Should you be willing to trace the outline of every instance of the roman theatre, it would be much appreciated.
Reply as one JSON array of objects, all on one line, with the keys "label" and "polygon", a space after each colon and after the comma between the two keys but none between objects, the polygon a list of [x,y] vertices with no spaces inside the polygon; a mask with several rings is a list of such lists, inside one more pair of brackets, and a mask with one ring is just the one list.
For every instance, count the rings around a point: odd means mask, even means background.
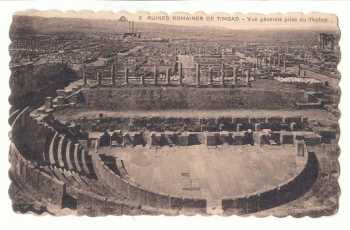
[{"label": "roman theatre", "polygon": [[246,85],[245,79],[233,83],[223,82],[205,84],[200,83],[199,76],[193,85],[168,77],[169,73],[165,71],[163,79],[156,75],[154,79],[134,78],[126,72],[126,76],[105,78],[97,74],[95,78],[87,78],[84,73],[82,78],[57,91],[55,99],[48,97],[42,106],[34,109],[30,107],[12,112],[9,121],[12,126],[10,160],[13,164],[9,174],[19,186],[50,209],[60,209],[86,215],[111,214],[164,214],[173,215],[185,213],[218,214],[247,214],[267,210],[297,200],[310,190],[319,177],[319,163],[317,153],[323,145],[336,140],[336,132],[332,124],[325,122],[333,119],[330,114],[321,109],[305,109],[306,106],[315,107],[315,103],[308,101],[311,93],[305,89],[286,87],[280,82],[271,80],[271,89],[260,87],[259,79]]}]

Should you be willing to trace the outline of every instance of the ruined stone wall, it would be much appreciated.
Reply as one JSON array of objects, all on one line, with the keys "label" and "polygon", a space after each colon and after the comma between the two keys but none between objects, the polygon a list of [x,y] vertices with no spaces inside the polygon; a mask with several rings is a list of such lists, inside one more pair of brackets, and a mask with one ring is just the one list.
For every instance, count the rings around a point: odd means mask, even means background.
[{"label": "ruined stone wall", "polygon": [[79,190],[77,197],[77,207],[78,215],[98,216],[103,215],[122,215],[126,214],[129,215],[133,215],[152,214],[152,212],[147,210],[143,209],[139,206],[132,204],[132,202],[128,203],[128,204],[116,201],[110,198],[92,193],[84,191]]},{"label": "ruined stone wall", "polygon": [[201,110],[212,109],[267,109],[276,109],[295,108],[296,102],[304,101],[304,93],[301,91],[285,92],[262,90],[247,88],[199,88],[177,87],[171,87],[161,88],[163,87],[133,88],[111,88],[105,87],[103,88],[92,88],[82,90],[83,100],[83,105],[91,108],[105,110],[153,110],[176,109],[197,109]]},{"label": "ruined stone wall", "polygon": [[311,152],[307,154],[307,162],[301,173],[290,179],[286,182],[269,190],[260,193],[256,193],[242,197],[230,198],[222,200],[222,205],[224,212],[228,213],[233,212],[238,212],[242,214],[252,213],[257,211],[271,208],[294,200],[309,190],[315,181],[317,177],[318,173],[318,162],[315,153]]},{"label": "ruined stone wall", "polygon": [[19,151],[14,144],[11,144],[10,151],[10,157],[11,167],[9,172],[11,179],[15,181],[23,186],[28,190],[34,190],[40,194],[41,201],[45,201],[52,204],[62,207],[62,199],[65,192],[65,184],[57,179],[52,177],[44,172],[37,169],[33,163],[25,159]]},{"label": "ruined stone wall", "polygon": [[[34,160],[27,160],[28,154],[25,152],[30,150],[26,148],[17,148],[16,143],[24,140],[18,140],[19,135],[28,123],[33,121],[30,117],[31,110],[28,108],[16,113],[18,114],[12,123],[12,129],[11,138],[13,142],[11,144],[9,153],[9,157],[11,165],[9,172],[10,177],[15,185],[20,188],[29,196],[38,201],[43,205],[57,206],[59,208],[64,207],[64,199],[66,195],[73,196],[77,203],[77,210],[79,215],[87,215],[94,216],[104,214],[113,214],[117,215],[128,214],[152,214],[152,211],[141,210],[137,204],[133,205],[132,202],[127,201],[126,203],[118,202],[107,197],[102,196],[89,192],[73,188],[72,186],[67,192],[69,185],[57,178],[44,172],[38,167],[40,163]],[[27,139],[32,140],[32,139],[29,135]],[[39,123],[36,123],[38,127],[41,127]],[[37,132],[39,130],[32,130],[33,132]],[[45,124],[43,127],[49,128]]]},{"label": "ruined stone wall", "polygon": [[62,169],[71,170],[87,175],[94,175],[92,164],[92,158],[79,142],[75,140],[71,140],[64,134],[60,133],[53,127],[43,121],[43,119],[35,115],[31,114],[32,110],[28,107],[20,111],[12,123],[11,138],[26,159],[36,162],[39,165],[44,164],[44,165],[48,164]]},{"label": "ruined stone wall", "polygon": [[43,151],[46,133],[46,132],[39,127],[30,117],[31,109],[29,106],[17,113],[11,124],[12,125],[11,134],[11,138],[13,142],[15,142],[17,147],[21,150],[26,150],[21,152],[25,153],[24,157],[29,160],[39,160],[40,156],[33,153],[42,153]]}]

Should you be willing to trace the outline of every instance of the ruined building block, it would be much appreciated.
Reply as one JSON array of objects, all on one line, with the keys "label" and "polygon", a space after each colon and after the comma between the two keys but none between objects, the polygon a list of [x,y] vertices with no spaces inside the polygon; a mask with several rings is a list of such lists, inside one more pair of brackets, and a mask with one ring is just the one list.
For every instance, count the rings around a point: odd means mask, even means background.
[{"label": "ruined building block", "polygon": [[278,132],[271,132],[271,137],[269,138],[277,143],[275,144],[281,144],[280,139],[281,141],[281,134]]},{"label": "ruined building block", "polygon": [[293,117],[285,117],[284,120],[287,124],[288,123],[294,122],[298,125],[302,123],[302,117],[300,116],[297,116]]},{"label": "ruined building block", "polygon": [[318,132],[321,137],[321,143],[331,143],[331,141],[336,139],[337,132],[335,131],[337,130],[329,129],[321,129],[323,130],[319,130]]},{"label": "ruined building block", "polygon": [[288,132],[281,132],[280,137],[280,143],[283,144],[293,144],[294,142],[294,137],[292,133]]},{"label": "ruined building block", "polygon": [[255,123],[254,126],[254,131],[261,131],[261,124],[259,123]]},{"label": "ruined building block", "polygon": [[205,135],[205,142],[207,146],[215,146],[219,144],[219,137],[218,139],[219,134],[218,133],[210,132],[206,132]]},{"label": "ruined building block", "polygon": [[181,133],[179,136],[178,134],[177,141],[178,142],[177,145],[182,146],[188,146],[189,144],[189,137],[188,133]]},{"label": "ruined building block", "polygon": [[225,84],[225,73],[224,69],[225,67],[223,63],[221,66],[220,74],[221,80],[221,85],[224,86]]},{"label": "ruined building block", "polygon": [[169,67],[166,72],[166,84],[169,85],[170,85],[170,74],[171,70]]},{"label": "ruined building block", "polygon": [[233,142],[232,133],[231,133],[227,131],[222,131],[221,133],[220,131],[219,139],[220,143],[225,144],[230,144],[230,146]]},{"label": "ruined building block", "polygon": [[234,133],[233,138],[233,144],[236,145],[243,145],[244,143],[244,138],[245,138],[243,133]]},{"label": "ruined building block", "polygon": [[112,84],[114,87],[116,85],[115,72],[115,66],[113,63],[111,66],[111,72],[110,72]]},{"label": "ruined building block", "polygon": [[86,71],[85,73],[85,68],[83,65],[82,72],[82,77],[84,86],[86,86],[88,84],[87,80]]},{"label": "ruined building block", "polygon": [[236,86],[237,84],[237,71],[236,67],[234,67],[232,68],[233,74],[232,86]]},{"label": "ruined building block", "polygon": [[304,140],[306,144],[312,146],[317,145],[321,143],[321,136],[315,133],[311,133],[313,134],[305,134],[304,136]]},{"label": "ruined building block", "polygon": [[240,132],[242,130],[243,124],[239,123],[237,123],[236,126],[236,132]]},{"label": "ruined building block", "polygon": [[158,81],[157,76],[158,74],[157,65],[154,65],[154,70],[153,71],[154,77],[153,75],[154,81],[154,85],[158,85]]},{"label": "ruined building block", "polygon": [[55,102],[56,106],[60,106],[64,105],[64,97],[61,96],[57,96],[55,99],[56,104]]},{"label": "ruined building block", "polygon": [[209,71],[209,78],[208,81],[209,79],[208,85],[211,86],[213,85],[213,70],[210,66]]},{"label": "ruined building block", "polygon": [[296,154],[298,156],[302,156],[302,158],[305,154],[305,142],[302,140],[298,140],[295,142]]},{"label": "ruined building block", "polygon": [[96,74],[96,76],[98,84],[98,86],[101,86],[102,84],[102,77],[99,73],[98,71]]},{"label": "ruined building block", "polygon": [[140,81],[142,87],[143,86],[145,85],[145,79],[143,73],[140,77]]},{"label": "ruined building block", "polygon": [[178,69],[179,75],[179,83],[182,87],[183,85],[183,72],[182,63],[179,63],[179,71]]},{"label": "ruined building block", "polygon": [[294,122],[292,122],[288,125],[290,125],[290,129],[291,131],[295,131],[297,128],[297,124]]},{"label": "ruined building block", "polygon": [[122,145],[124,146],[133,145],[134,145],[133,142],[133,140],[130,134],[129,133],[125,133],[122,135],[123,141]]},{"label": "ruined building block", "polygon": [[53,101],[52,97],[46,97],[45,100],[45,109],[52,109],[53,108],[53,104],[52,101]]},{"label": "ruined building block", "polygon": [[262,143],[261,139],[263,134],[259,132],[254,132],[253,136],[254,140],[254,144],[258,146],[261,146],[262,144]]},{"label": "ruined building block", "polygon": [[65,97],[66,95],[65,90],[63,89],[57,89],[56,92],[57,96],[60,96]]},{"label": "ruined building block", "polygon": [[195,67],[196,71],[195,69],[196,73],[196,86],[199,87],[200,87],[200,65],[197,63],[196,63]]},{"label": "ruined building block", "polygon": [[125,68],[124,77],[124,84],[127,85],[129,84],[129,69],[127,68]]},{"label": "ruined building block", "polygon": [[281,124],[280,122],[280,126],[281,130],[288,131],[290,131],[290,127],[291,127],[289,123],[282,122]]}]

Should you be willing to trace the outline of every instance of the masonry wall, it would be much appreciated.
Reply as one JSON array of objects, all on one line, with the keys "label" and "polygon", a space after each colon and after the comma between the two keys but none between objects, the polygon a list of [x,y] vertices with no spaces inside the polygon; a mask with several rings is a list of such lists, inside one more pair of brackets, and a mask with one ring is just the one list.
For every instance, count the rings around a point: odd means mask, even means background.
[{"label": "masonry wall", "polygon": [[235,108],[250,109],[254,108],[259,109],[272,109],[295,108],[296,102],[304,101],[304,93],[301,91],[275,91],[261,90],[250,88],[200,88],[178,87],[157,87],[139,88],[135,87],[125,88],[116,88],[104,87],[102,88],[92,88],[82,90],[83,102],[87,107],[92,107],[96,109],[111,110],[151,110],[174,109],[224,109]]},{"label": "masonry wall", "polygon": [[318,162],[315,153],[311,152],[306,156],[308,157],[307,162],[302,172],[295,177],[286,182],[267,191],[261,193],[257,193],[242,197],[230,198],[222,200],[222,205],[224,212],[237,212],[243,214],[251,213],[270,208],[289,202],[296,199],[310,189],[313,184],[316,180],[318,173]]},{"label": "masonry wall", "polygon": [[10,157],[11,167],[9,173],[11,178],[17,182],[25,186],[29,190],[34,190],[40,194],[40,199],[60,207],[62,206],[62,199],[65,192],[65,184],[62,182],[39,170],[30,162],[23,157],[14,144],[11,144],[10,151]]},{"label": "masonry wall", "polygon": [[[89,175],[94,175],[92,166],[91,157],[76,140],[69,140],[68,136],[65,137],[65,141],[71,141],[72,147],[68,150],[68,155],[71,160],[72,168],[68,164],[68,160],[62,158],[66,158],[66,149],[65,145],[58,145],[59,138],[53,139],[55,133],[60,134],[57,130],[43,121],[32,116],[30,108],[28,107],[21,111],[13,121],[12,123],[11,138],[12,140],[23,155],[25,159],[36,162],[39,164],[50,164],[57,167],[75,171]],[[73,146],[77,143],[79,147],[77,153],[78,157],[75,160]],[[49,146],[54,140],[56,144],[51,152],[50,152]],[[50,155],[55,159],[54,162],[49,161]],[[62,159],[62,163],[59,162],[59,155]]]}]

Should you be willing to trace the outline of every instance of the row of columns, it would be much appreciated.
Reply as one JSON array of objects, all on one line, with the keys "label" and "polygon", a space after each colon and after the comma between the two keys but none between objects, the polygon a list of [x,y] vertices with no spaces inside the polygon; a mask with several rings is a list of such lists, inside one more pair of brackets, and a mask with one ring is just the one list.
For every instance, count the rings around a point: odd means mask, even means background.
[{"label": "row of columns", "polygon": [[280,67],[282,62],[283,62],[283,71],[286,72],[286,55],[284,54],[278,54],[277,56],[273,55],[269,55],[269,57],[265,56],[264,57],[256,56],[256,64],[257,68],[259,68],[263,66],[263,62],[264,63],[266,67],[267,65],[271,66],[275,66]]},{"label": "row of columns", "polygon": [[[196,85],[200,87],[201,77],[200,68],[200,64],[196,63],[195,66]],[[242,76],[245,76],[245,83],[248,84],[250,79],[251,74],[250,69],[245,69],[241,68],[241,72]],[[178,63],[179,85],[183,86],[183,70],[182,63]],[[115,65],[111,65],[111,73],[112,85],[115,86],[116,84],[116,69]],[[220,70],[221,85],[225,85],[225,66],[223,63]],[[153,73],[154,85],[158,85],[158,70],[156,64],[153,68]],[[130,74],[129,68],[125,68],[124,75],[124,81],[123,85],[129,85],[129,72]],[[232,67],[233,74],[233,78],[232,85],[237,85],[237,71],[236,66]],[[209,66],[209,81],[208,85],[213,85],[213,68]],[[166,77],[166,84],[170,84],[171,69],[169,68],[165,71]],[[96,72],[97,85],[102,86],[102,77],[100,73]],[[84,68],[82,73],[84,85],[88,85],[86,74]],[[145,86],[145,79],[144,75],[140,75],[140,84]]]},{"label": "row of columns", "polygon": [[[241,68],[241,75],[244,76],[244,81],[246,85],[249,83],[251,75],[250,69],[243,70],[245,69]],[[221,65],[220,74],[220,82],[222,86],[226,85],[225,80],[225,65],[223,64]],[[200,86],[200,70],[199,64],[196,64],[196,82],[197,86]],[[233,78],[232,85],[237,85],[237,69],[234,65],[232,68]],[[213,68],[211,67],[209,67],[209,80],[208,85],[213,85]]]}]

